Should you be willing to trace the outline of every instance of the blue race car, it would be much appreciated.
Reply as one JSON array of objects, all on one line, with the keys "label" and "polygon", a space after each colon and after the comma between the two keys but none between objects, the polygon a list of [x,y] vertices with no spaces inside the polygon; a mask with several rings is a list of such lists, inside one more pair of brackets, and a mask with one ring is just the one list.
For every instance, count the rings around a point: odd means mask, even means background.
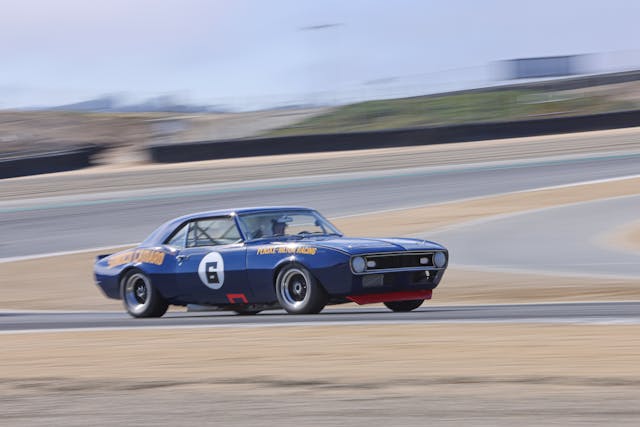
[{"label": "blue race car", "polygon": [[94,268],[97,284],[108,298],[122,299],[125,308],[133,317],[161,317],[171,305],[196,305],[214,309],[235,311],[240,314],[255,314],[263,310],[282,308],[293,314],[319,313],[326,305],[353,302],[358,304],[383,303],[392,311],[405,312],[415,309],[432,296],[432,291],[440,282],[448,263],[448,252],[442,245],[423,240],[403,238],[378,239],[345,237],[327,220],[315,210],[298,207],[267,207],[213,211],[182,216],[163,224],[136,248],[109,255],[98,255]]}]

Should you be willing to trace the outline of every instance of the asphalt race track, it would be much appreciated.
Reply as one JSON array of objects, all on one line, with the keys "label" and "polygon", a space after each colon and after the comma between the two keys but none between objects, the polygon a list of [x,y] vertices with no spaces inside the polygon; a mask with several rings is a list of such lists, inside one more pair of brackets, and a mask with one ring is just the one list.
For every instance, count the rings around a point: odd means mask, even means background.
[{"label": "asphalt race track", "polygon": [[640,324],[640,302],[612,302],[610,303],[575,303],[463,306],[431,306],[427,303],[418,310],[408,313],[393,313],[386,309],[369,307],[342,309],[330,307],[318,315],[288,315],[281,311],[269,311],[253,316],[240,316],[229,313],[189,312],[177,312],[169,313],[160,319],[134,319],[123,313],[105,312],[86,313],[82,312],[0,312],[0,334],[21,331],[119,329],[128,329],[144,327],[169,328],[182,327],[261,327],[314,325],[318,326],[336,324],[369,324],[449,322],[514,322],[618,324]]},{"label": "asphalt race track", "polygon": [[314,207],[329,216],[338,216],[415,206],[578,182],[640,174],[640,153],[627,154],[580,156],[558,159],[552,158],[463,166],[363,172],[356,174],[341,174],[260,181],[247,181],[235,184],[214,184],[197,189],[174,187],[164,192],[120,192],[116,194],[95,194],[0,202],[0,227],[3,231],[3,238],[0,244],[0,259],[124,244],[140,241],[162,222],[182,214],[221,208],[266,205],[300,205]]},{"label": "asphalt race track", "polygon": [[444,244],[451,251],[458,266],[496,270],[543,271],[547,273],[594,276],[640,277],[640,254],[617,249],[614,244],[606,244],[605,239],[612,227],[637,221],[640,210],[640,195],[612,199],[600,200],[519,213],[460,225],[441,232],[429,233],[428,237]]},{"label": "asphalt race track", "polygon": [[[0,247],[0,259],[125,244],[141,240],[163,221],[185,213],[237,206],[266,205],[304,205],[314,207],[329,216],[339,216],[416,206],[539,188],[640,174],[640,153],[614,154],[598,154],[492,163],[361,172],[231,183],[127,191],[4,201],[0,203],[0,226],[4,233]],[[558,273],[640,277],[640,256],[604,248],[597,236],[636,219],[640,206],[640,195],[532,211],[460,226],[425,236],[444,243],[452,252],[452,265]],[[316,316],[291,316],[275,310],[252,317],[216,312],[171,312],[161,319],[132,319],[123,312],[0,312],[0,333],[51,330],[155,327],[159,328],[298,325],[451,322],[559,322],[640,323],[640,302],[475,306],[424,306],[413,313],[393,313],[383,308],[329,308]]]}]

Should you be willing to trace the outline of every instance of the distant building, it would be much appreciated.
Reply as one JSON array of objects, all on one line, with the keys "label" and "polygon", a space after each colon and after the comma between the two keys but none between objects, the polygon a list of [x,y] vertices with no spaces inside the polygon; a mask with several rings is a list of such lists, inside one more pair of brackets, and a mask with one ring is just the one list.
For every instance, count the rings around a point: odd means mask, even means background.
[{"label": "distant building", "polygon": [[542,57],[530,58],[524,58],[501,61],[501,74],[503,79],[524,79],[539,78],[558,77],[575,75],[585,73],[581,66],[583,55],[569,55],[565,56]]}]

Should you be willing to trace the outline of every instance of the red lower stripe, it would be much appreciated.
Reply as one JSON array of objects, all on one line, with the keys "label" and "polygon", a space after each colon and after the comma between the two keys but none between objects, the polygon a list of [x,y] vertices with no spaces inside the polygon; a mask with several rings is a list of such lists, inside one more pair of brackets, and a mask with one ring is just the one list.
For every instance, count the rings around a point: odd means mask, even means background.
[{"label": "red lower stripe", "polygon": [[417,291],[404,291],[384,293],[357,295],[349,296],[346,298],[360,305],[366,304],[386,302],[410,300],[423,299],[431,299],[433,290],[419,290]]},{"label": "red lower stripe", "polygon": [[230,303],[236,303],[239,301],[238,300],[243,303],[248,303],[248,301],[245,295],[241,293],[237,293],[239,294],[227,294],[227,297]]}]

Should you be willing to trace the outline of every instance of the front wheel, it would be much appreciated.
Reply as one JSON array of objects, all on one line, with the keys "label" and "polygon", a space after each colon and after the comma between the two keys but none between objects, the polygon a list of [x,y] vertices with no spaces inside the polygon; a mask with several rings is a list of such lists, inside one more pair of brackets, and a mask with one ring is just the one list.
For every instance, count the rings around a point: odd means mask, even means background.
[{"label": "front wheel", "polygon": [[419,307],[424,303],[424,299],[417,300],[397,301],[389,302],[385,302],[384,305],[391,310],[395,312],[408,312],[413,310]]},{"label": "front wheel", "polygon": [[157,290],[152,284],[148,276],[139,270],[130,270],[124,277],[121,282],[121,294],[124,306],[128,313],[132,316],[137,318],[160,317],[167,311],[169,305],[162,297]]},{"label": "front wheel", "polygon": [[328,299],[326,292],[305,267],[293,264],[283,268],[277,276],[275,288],[278,301],[282,308],[291,314],[315,314],[320,312],[327,303]]}]

